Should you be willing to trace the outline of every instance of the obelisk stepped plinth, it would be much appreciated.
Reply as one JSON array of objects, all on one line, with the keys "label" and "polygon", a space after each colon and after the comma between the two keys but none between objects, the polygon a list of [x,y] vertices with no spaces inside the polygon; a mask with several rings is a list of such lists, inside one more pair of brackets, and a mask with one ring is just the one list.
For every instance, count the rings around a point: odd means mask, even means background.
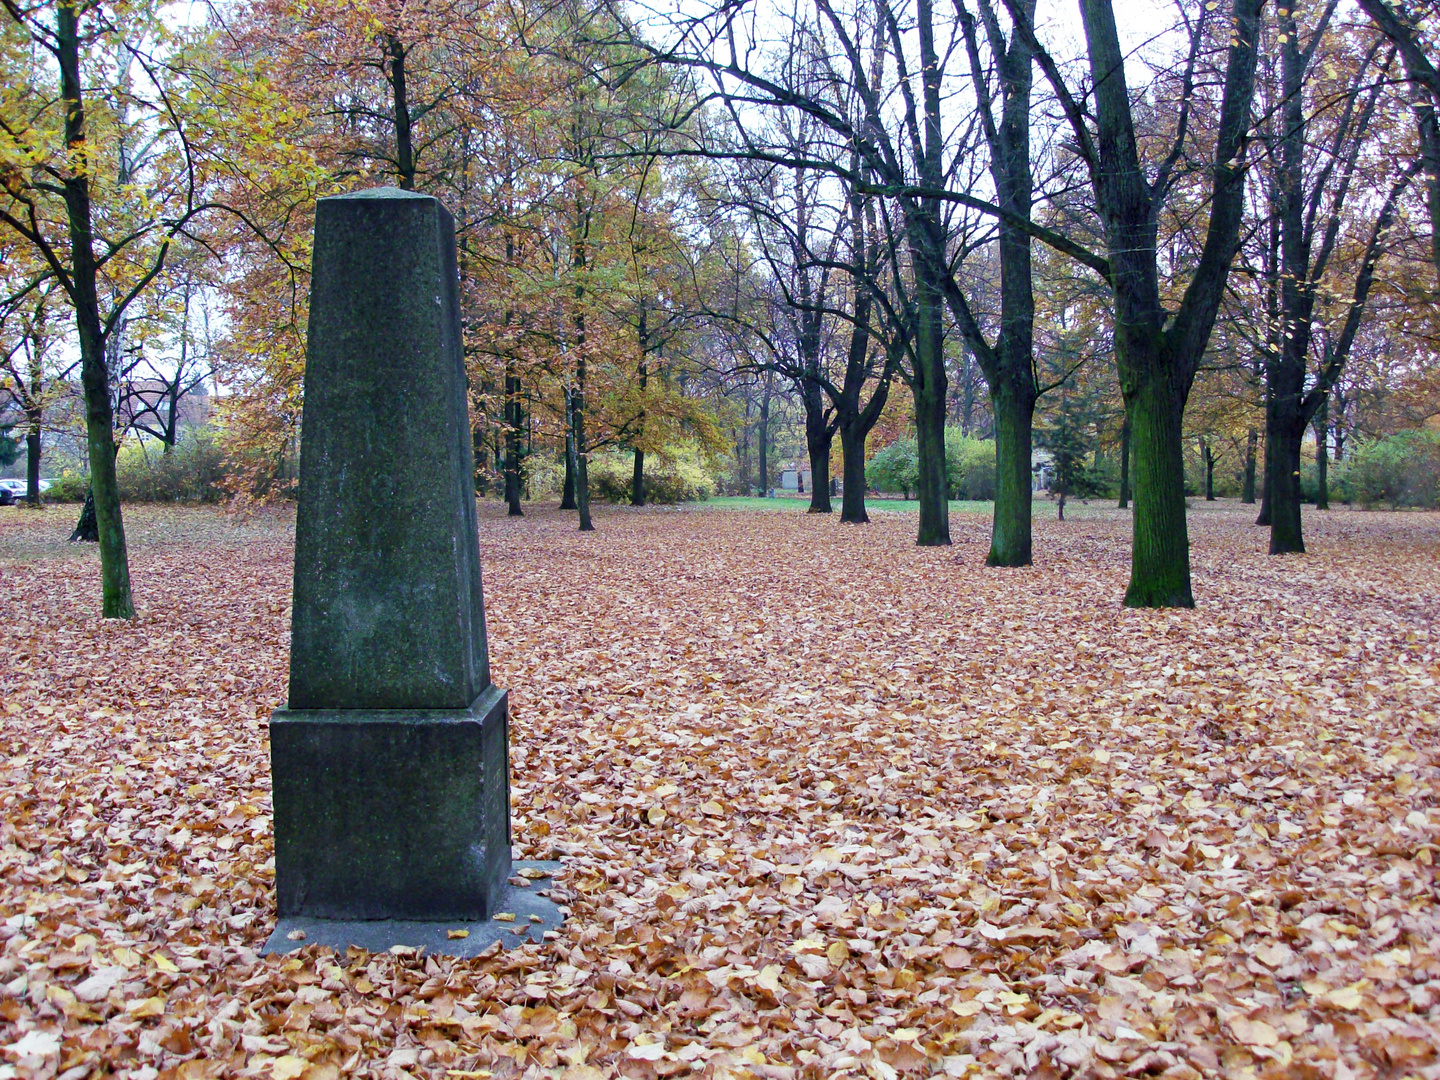
[{"label": "obelisk stepped plinth", "polygon": [[342,920],[475,920],[492,915],[510,872],[507,698],[489,679],[452,217],[437,199],[387,188],[319,200],[316,217],[297,513],[289,702],[270,723],[279,916]]}]

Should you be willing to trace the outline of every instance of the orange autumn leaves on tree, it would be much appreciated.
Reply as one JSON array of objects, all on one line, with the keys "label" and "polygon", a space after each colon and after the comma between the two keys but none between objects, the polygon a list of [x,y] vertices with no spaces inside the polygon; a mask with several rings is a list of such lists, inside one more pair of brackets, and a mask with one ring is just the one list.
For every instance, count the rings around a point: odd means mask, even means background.
[{"label": "orange autumn leaves on tree", "polygon": [[665,98],[663,79],[651,72],[619,91],[608,89],[563,53],[580,31],[559,11],[542,16],[492,5],[387,3],[318,10],[295,4],[259,3],[246,6],[231,28],[228,49],[262,68],[291,127],[284,135],[294,156],[312,163],[306,174],[243,189],[288,208],[276,231],[246,246],[242,269],[228,284],[236,330],[231,339],[232,439],[249,464],[241,484],[251,491],[293,445],[303,364],[304,278],[314,196],[376,184],[397,183],[439,197],[456,216],[466,348],[478,448],[499,452],[506,401],[518,403],[526,445],[563,443],[582,377],[595,448],[621,444],[655,450],[696,435],[707,448],[716,444],[715,426],[674,375],[684,370],[687,298],[696,288],[698,258],[672,218],[685,172],[616,155],[616,133],[638,131],[644,108]]}]

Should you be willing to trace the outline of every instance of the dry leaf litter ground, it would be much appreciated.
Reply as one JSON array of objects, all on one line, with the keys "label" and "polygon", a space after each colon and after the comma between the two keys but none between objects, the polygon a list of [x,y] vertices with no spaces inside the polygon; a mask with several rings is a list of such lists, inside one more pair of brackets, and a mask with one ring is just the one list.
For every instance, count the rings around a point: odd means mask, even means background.
[{"label": "dry leaf litter ground", "polygon": [[1191,516],[1199,611],[1123,611],[1128,519],[1111,510],[1037,527],[1037,568],[986,571],[987,520],[957,515],[953,549],[915,549],[912,515],[884,515],[866,529],[797,514],[601,510],[598,534],[577,535],[572,517],[544,508],[517,522],[484,509],[481,532],[495,678],[510,690],[517,854],[566,860],[557,894],[573,911],[557,940],[472,961],[308,949],[285,959],[256,956],[274,919],[266,715],[284,697],[292,536],[284,516],[233,523],[208,510],[131,509],[132,566],[143,617],[132,626],[99,621],[97,559],[64,546],[71,510],[0,511],[4,747],[0,1025],[4,1077],[126,1078],[547,1077],[1117,1076],[1440,1077],[1440,919],[1436,919],[1438,518],[1337,511],[1306,520],[1312,555],[1271,560],[1248,508],[1197,506]]}]

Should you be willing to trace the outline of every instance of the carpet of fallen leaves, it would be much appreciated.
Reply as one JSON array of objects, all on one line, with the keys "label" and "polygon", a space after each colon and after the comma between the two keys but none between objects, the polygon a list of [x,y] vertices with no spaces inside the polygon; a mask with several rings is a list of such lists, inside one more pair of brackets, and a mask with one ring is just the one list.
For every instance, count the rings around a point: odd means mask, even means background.
[{"label": "carpet of fallen leaves", "polygon": [[956,515],[952,549],[915,549],[913,515],[884,515],[867,528],[799,514],[600,510],[597,534],[576,534],[572,516],[543,508],[515,521],[483,508],[481,530],[494,674],[511,691],[516,854],[566,860],[554,894],[572,913],[554,940],[474,960],[307,949],[284,959],[256,955],[274,921],[266,717],[285,695],[292,532],[284,515],[233,520],[216,511],[133,508],[128,518],[140,619],[132,625],[101,622],[96,555],[65,547],[71,510],[0,510],[0,713],[6,759],[0,777],[0,1078],[121,1076],[133,1080],[548,1077],[1129,1076],[1440,1077],[1440,909],[1437,905],[1440,517],[1339,511],[1306,517],[1311,555],[1270,559],[1249,507],[1197,505],[1191,514],[1198,611],[1123,611],[1128,518],[1111,510],[1038,526],[1036,568],[985,570],[988,520]]}]

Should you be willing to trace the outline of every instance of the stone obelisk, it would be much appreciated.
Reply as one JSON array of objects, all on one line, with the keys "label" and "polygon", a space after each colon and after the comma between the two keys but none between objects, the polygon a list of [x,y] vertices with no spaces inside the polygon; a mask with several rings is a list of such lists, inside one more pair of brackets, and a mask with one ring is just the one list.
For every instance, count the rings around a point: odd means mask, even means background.
[{"label": "stone obelisk", "polygon": [[383,188],[319,200],[316,215],[297,512],[289,701],[271,720],[276,882],[281,929],[297,920],[440,920],[455,924],[492,916],[510,873],[507,696],[490,682],[481,581],[453,220],[437,198]]}]

